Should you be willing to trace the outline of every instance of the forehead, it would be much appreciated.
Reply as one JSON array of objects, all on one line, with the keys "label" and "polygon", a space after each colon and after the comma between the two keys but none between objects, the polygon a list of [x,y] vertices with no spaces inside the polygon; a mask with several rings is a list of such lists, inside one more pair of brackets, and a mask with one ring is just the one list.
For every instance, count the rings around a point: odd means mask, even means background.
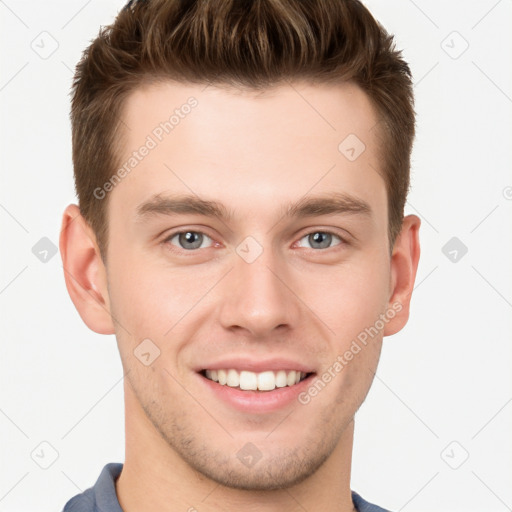
[{"label": "forehead", "polygon": [[[306,82],[288,82],[260,90],[233,87],[221,84],[215,85],[181,83],[167,80],[144,84],[133,91],[126,99],[121,116],[124,126],[131,132],[133,128],[151,130],[171,118],[174,112],[178,118],[171,121],[175,129],[190,112],[186,105],[193,100],[199,108],[190,109],[197,121],[207,121],[210,126],[225,127],[236,126],[247,129],[249,123],[254,129],[265,128],[271,136],[272,128],[285,128],[287,133],[280,133],[283,137],[287,134],[295,138],[314,134],[319,136],[334,135],[336,139],[349,130],[367,142],[374,133],[377,123],[377,116],[369,98],[357,84],[349,82],[334,84],[313,84]],[[304,121],[301,125],[297,125],[298,120]],[[199,123],[193,126],[199,129]]]},{"label": "forehead", "polygon": [[167,81],[140,87],[127,98],[122,113],[123,146],[120,157],[121,167],[131,161],[127,176],[116,188],[111,199],[134,208],[152,196],[166,192],[193,194],[209,199],[230,201],[230,210],[265,207],[289,201],[308,194],[329,192],[350,193],[356,197],[371,196],[372,201],[385,202],[385,186],[380,173],[376,114],[367,95],[355,84],[317,85],[297,82],[285,84],[261,91],[254,91],[200,84],[184,84]]}]

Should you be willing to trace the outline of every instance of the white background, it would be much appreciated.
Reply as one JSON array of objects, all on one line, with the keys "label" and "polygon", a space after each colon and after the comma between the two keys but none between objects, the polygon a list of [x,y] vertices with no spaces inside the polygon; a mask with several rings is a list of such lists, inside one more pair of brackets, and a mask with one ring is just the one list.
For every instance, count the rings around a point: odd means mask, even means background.
[{"label": "white background", "polygon": [[[380,365],[371,392],[357,415],[351,487],[368,500],[395,511],[512,511],[512,335],[512,154],[512,0],[452,1],[372,0],[365,3],[395,38],[414,74],[418,131],[413,155],[412,186],[406,213],[415,213],[423,219],[421,231],[422,252],[409,322],[404,331],[385,339]],[[1,328],[0,436],[1,440],[0,511],[59,511],[68,499],[93,484],[105,463],[124,460],[122,369],[114,337],[96,335],[83,324],[66,292],[59,253],[43,264],[31,249],[44,236],[58,246],[61,213],[67,204],[75,201],[72,176],[69,112],[69,93],[74,65],[101,25],[110,24],[124,2],[115,0],[31,1],[0,0],[0,56],[1,156],[0,219],[2,232],[0,288]],[[45,440],[58,452],[58,459],[47,469],[40,468],[30,454]],[[468,253],[453,263],[441,250],[455,236],[468,248]],[[43,36],[46,50],[59,43],[55,52],[44,60],[33,49]],[[44,457],[51,458],[51,449],[43,444]]]}]

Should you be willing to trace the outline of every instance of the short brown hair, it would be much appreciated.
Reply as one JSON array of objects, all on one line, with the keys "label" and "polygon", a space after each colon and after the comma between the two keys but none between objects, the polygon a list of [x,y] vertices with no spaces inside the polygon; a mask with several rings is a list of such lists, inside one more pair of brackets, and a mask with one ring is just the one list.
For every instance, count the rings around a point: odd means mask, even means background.
[{"label": "short brown hair", "polygon": [[72,150],[76,191],[81,212],[94,231],[102,256],[105,261],[108,235],[107,200],[95,197],[94,190],[103,185],[116,170],[122,130],[120,115],[127,96],[142,84],[158,80],[172,79],[184,83],[224,84],[258,91],[289,80],[299,79],[315,83],[351,81],[361,87],[370,99],[379,117],[379,133],[382,144],[382,174],[386,183],[389,217],[388,235],[391,249],[401,228],[409,185],[410,158],[415,132],[414,100],[410,68],[395,48],[393,38],[358,0],[132,0],[120,12],[112,25],[101,28],[98,36],[85,51],[77,66],[72,89]]}]

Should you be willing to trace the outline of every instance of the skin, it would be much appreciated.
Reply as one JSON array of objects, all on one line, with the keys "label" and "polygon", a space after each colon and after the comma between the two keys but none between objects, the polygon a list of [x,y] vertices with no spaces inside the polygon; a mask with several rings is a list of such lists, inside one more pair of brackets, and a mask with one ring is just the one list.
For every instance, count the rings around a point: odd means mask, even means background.
[{"label": "skin", "polygon": [[[101,260],[94,235],[74,204],[64,211],[60,246],[68,291],[84,322],[96,333],[115,333],[125,373],[126,453],[124,468],[115,486],[123,511],[234,510],[283,511],[302,510],[351,511],[350,474],[355,414],[367,395],[376,370],[384,337],[398,332],[406,323],[420,253],[418,234],[421,220],[412,214],[406,217],[400,234],[390,254],[385,182],[379,172],[377,117],[367,96],[355,85],[286,84],[261,93],[167,82],[138,88],[126,101],[122,117],[129,129],[124,132],[121,163],[142,144],[156,126],[192,95],[199,103],[108,195],[109,240],[106,264]],[[256,359],[286,357],[309,364],[319,375],[342,355],[357,336],[394,305],[401,304],[401,309],[307,406],[294,401],[280,410],[263,414],[245,414],[214,397],[194,370],[201,364],[236,355]],[[137,207],[156,195],[182,193],[218,201],[234,214],[229,223],[201,214],[137,216]],[[283,217],[284,206],[301,198],[336,192],[348,194],[368,203],[372,215],[349,213],[296,218]],[[356,134],[367,148],[355,161],[349,161],[337,148],[349,133]],[[160,349],[160,356],[147,367],[134,355],[134,349],[147,337]],[[250,264],[235,251],[248,235],[256,239],[264,252]],[[263,457],[251,468],[242,464],[235,454],[249,441],[257,447]],[[206,234],[200,249],[187,249],[186,240],[170,237],[177,228]],[[321,231],[335,234],[322,249],[308,235]]]}]

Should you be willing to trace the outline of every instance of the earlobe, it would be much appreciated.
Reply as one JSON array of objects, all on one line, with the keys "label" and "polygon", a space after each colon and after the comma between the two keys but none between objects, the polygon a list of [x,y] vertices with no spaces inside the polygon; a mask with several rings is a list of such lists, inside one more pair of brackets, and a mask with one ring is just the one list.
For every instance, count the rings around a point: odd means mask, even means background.
[{"label": "earlobe", "polygon": [[101,334],[114,334],[115,330],[111,316],[105,269],[96,241],[93,231],[81,214],[77,205],[71,204],[65,209],[62,220],[59,246],[63,264],[65,281],[69,295],[82,319],[91,330]]},{"label": "earlobe", "polygon": [[415,215],[409,215],[404,218],[401,231],[396,241],[391,258],[391,291],[388,308],[396,313],[392,319],[387,323],[384,332],[384,336],[388,336],[399,332],[407,323],[409,316],[410,303],[416,275],[420,254],[419,231],[421,223],[420,218]]}]

